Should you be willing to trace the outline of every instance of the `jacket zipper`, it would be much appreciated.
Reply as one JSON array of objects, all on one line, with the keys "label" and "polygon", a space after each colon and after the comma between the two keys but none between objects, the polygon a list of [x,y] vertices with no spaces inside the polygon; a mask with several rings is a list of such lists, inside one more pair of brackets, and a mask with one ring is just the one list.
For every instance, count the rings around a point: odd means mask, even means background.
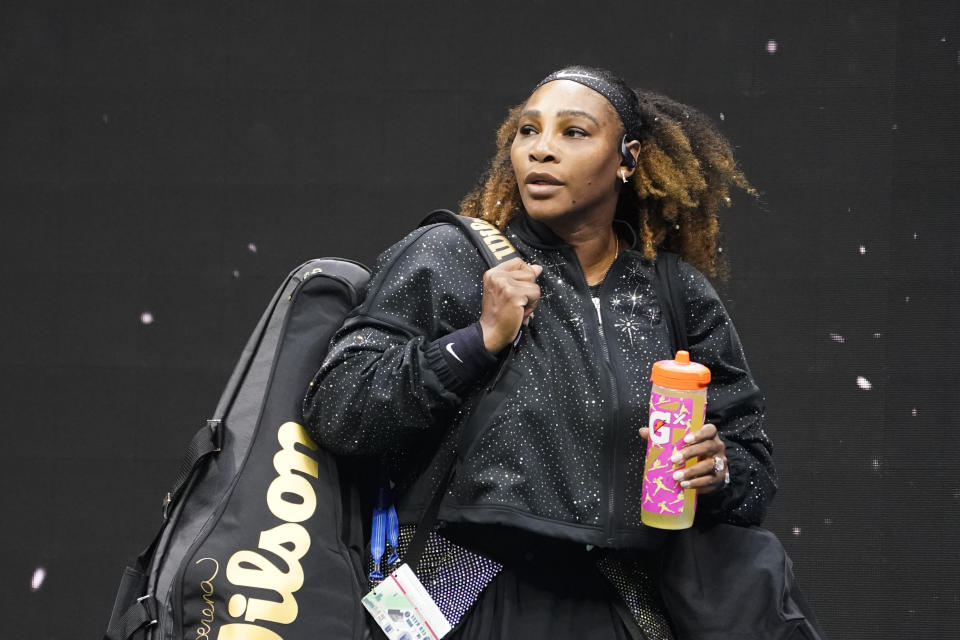
[{"label": "jacket zipper", "polygon": [[608,478],[607,515],[606,529],[607,543],[613,546],[614,540],[616,482],[616,460],[619,419],[619,392],[601,318],[602,310],[598,315],[598,322],[599,338],[604,359],[604,366],[607,372],[610,387],[611,407],[611,425],[607,439],[607,444],[609,455]]},{"label": "jacket zipper", "polygon": [[[592,314],[596,316],[597,335],[603,360],[603,366],[608,378],[609,394],[611,401],[611,416],[607,436],[604,445],[605,454],[604,459],[609,461],[608,468],[606,507],[607,511],[604,529],[607,544],[611,546],[614,542],[614,524],[616,501],[616,457],[617,441],[619,433],[619,395],[617,383],[603,326],[601,306],[595,305],[583,271],[579,268],[582,284],[587,293],[589,308]],[[600,289],[601,294],[607,278],[613,270],[615,265],[611,265]],[[573,261],[579,267],[579,261]],[[602,300],[602,295],[597,296]]]}]

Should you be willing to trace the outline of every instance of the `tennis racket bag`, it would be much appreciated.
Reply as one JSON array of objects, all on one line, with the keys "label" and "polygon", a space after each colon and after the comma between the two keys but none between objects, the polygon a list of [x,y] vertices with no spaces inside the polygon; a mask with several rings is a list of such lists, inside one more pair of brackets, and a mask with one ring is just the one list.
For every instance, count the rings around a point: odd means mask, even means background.
[{"label": "tennis racket bag", "polygon": [[[154,540],[124,572],[104,640],[273,640],[316,639],[357,640],[380,636],[360,602],[367,589],[363,549],[370,518],[356,462],[337,459],[317,446],[301,424],[301,404],[308,385],[322,362],[331,339],[349,312],[361,303],[370,273],[364,265],[348,260],[329,258],[309,261],[292,272],[277,291],[252,334],[228,382],[214,414],[191,440],[172,488],[163,501],[163,522]],[[440,210],[431,214],[422,224],[451,223],[462,229],[490,266],[517,254],[510,243],[492,225]]]},{"label": "tennis racket bag", "polygon": [[[249,339],[212,417],[191,441],[172,490],[164,498],[162,528],[153,542],[124,573],[106,637],[113,640],[132,638],[156,640],[191,638],[268,640],[309,637],[364,638],[365,622],[360,604],[360,566],[353,563],[348,547],[352,527],[359,527],[359,513],[351,513],[349,496],[341,495],[337,463],[311,440],[298,418],[306,386],[319,367],[333,333],[362,298],[369,271],[359,263],[338,259],[312,260],[291,272],[274,296]],[[329,634],[322,632],[317,620],[322,620]]]}]

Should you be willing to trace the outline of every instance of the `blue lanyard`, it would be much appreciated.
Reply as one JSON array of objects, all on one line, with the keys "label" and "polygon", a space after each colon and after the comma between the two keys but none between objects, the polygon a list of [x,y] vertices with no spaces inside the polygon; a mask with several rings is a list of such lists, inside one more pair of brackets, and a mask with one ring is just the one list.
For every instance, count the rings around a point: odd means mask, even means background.
[{"label": "blue lanyard", "polygon": [[373,511],[370,550],[374,566],[368,577],[372,580],[381,580],[385,577],[382,568],[382,560],[389,544],[390,554],[386,561],[388,569],[399,560],[398,546],[399,542],[399,523],[389,486],[389,480],[384,472],[376,497]]}]

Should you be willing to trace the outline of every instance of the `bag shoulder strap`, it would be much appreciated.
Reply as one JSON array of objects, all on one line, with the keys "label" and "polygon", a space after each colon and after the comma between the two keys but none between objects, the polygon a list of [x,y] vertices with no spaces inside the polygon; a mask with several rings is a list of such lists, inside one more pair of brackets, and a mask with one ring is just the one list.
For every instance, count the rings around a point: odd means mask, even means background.
[{"label": "bag shoulder strap", "polygon": [[[422,221],[420,226],[444,223],[452,224],[460,228],[476,247],[487,264],[491,268],[502,262],[520,255],[509,240],[493,225],[481,219],[471,218],[455,214],[448,210],[439,209],[432,212]],[[442,500],[455,474],[460,451],[451,457],[450,462],[443,471],[442,478],[417,526],[404,558],[405,562],[416,572],[429,535],[437,521]],[[507,355],[502,359],[497,373],[490,384],[485,388],[483,395],[487,397],[495,387],[512,357],[515,341],[509,348]],[[472,432],[470,427],[477,414],[476,408],[483,402],[477,401],[463,422],[465,433]],[[461,442],[456,446],[460,447],[465,443]]]},{"label": "bag shoulder strap", "polygon": [[459,227],[475,246],[490,268],[520,255],[511,242],[492,224],[482,219],[463,216],[444,209],[436,209],[420,222],[420,227],[436,224],[446,223]]},{"label": "bag shoulder strap", "polygon": [[666,251],[659,251],[654,265],[655,275],[655,285],[662,310],[668,324],[673,354],[680,350],[689,350],[689,344],[685,322],[686,311],[684,302],[678,284],[680,256],[675,253]]}]

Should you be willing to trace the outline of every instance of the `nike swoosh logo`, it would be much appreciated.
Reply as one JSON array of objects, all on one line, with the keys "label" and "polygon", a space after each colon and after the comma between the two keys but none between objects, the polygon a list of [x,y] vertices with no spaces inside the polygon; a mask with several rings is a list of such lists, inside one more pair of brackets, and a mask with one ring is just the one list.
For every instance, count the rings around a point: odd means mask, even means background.
[{"label": "nike swoosh logo", "polygon": [[446,348],[446,349],[458,362],[463,363],[463,361],[454,351],[453,347],[454,343],[447,343]]}]

